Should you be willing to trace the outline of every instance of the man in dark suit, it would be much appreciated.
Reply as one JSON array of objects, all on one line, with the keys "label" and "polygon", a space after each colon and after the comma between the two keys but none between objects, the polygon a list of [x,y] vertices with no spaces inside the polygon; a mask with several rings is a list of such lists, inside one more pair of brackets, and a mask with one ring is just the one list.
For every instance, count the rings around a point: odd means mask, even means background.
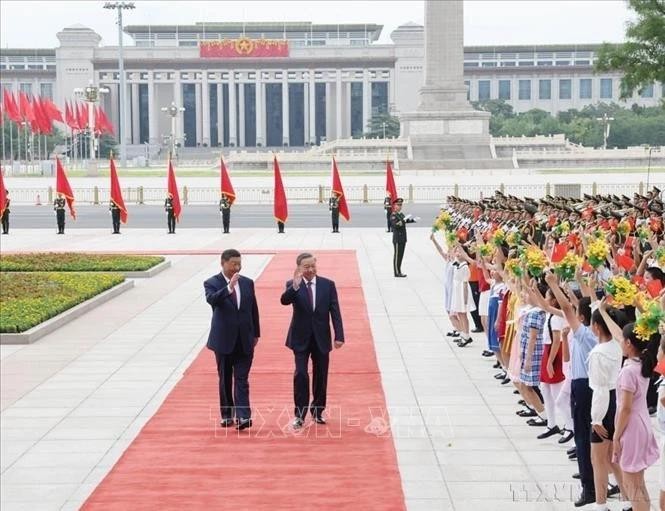
[{"label": "man in dark suit", "polygon": [[251,426],[251,411],[249,397],[249,376],[255,347],[260,337],[259,315],[253,280],[239,275],[241,267],[241,255],[236,249],[227,249],[221,255],[222,272],[204,281],[206,300],[211,306],[213,311],[207,347],[215,352],[219,384],[221,427],[229,427],[233,425],[234,414],[237,422],[236,429],[242,430]]},{"label": "man in dark suit", "polygon": [[[293,313],[287,336],[286,345],[293,351],[295,359],[294,387],[295,417],[293,423],[294,430],[301,428],[308,409],[317,424],[326,424],[322,414],[326,406],[329,354],[333,348],[330,325],[332,319],[334,334],[334,348],[341,348],[345,342],[341,314],[335,285],[333,281],[317,275],[315,257],[309,253],[302,253],[296,258],[297,265],[293,279],[286,282],[286,289],[281,297],[281,305],[292,305]],[[311,356],[313,369],[312,388],[313,399],[310,404],[310,388],[308,370],[308,363]]]},{"label": "man in dark suit", "polygon": [[394,210],[390,216],[391,229],[393,233],[393,239],[394,253],[393,262],[394,276],[400,278],[407,277],[402,272],[401,267],[407,240],[406,223],[412,223],[416,221],[413,218],[405,216],[402,212],[403,198],[397,198],[393,203]]}]

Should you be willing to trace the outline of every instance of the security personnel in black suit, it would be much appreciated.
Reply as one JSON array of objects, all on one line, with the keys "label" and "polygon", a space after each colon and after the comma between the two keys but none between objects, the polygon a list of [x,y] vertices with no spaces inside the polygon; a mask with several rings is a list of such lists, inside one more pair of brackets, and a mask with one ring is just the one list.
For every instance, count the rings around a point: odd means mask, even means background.
[{"label": "security personnel in black suit", "polygon": [[165,202],[165,210],[167,214],[167,218],[168,234],[175,233],[175,226],[176,222],[173,203],[173,197],[171,193],[168,193]]},{"label": "security personnel in black suit", "polygon": [[331,211],[332,227],[332,233],[339,233],[339,215],[340,217],[339,208],[339,197],[337,193],[333,192],[333,195],[329,199],[329,210]]},{"label": "security personnel in black suit", "polygon": [[113,230],[112,234],[120,234],[120,209],[114,201],[110,201],[109,209],[111,213]]},{"label": "security personnel in black suit", "polygon": [[64,234],[65,224],[65,212],[66,200],[62,194],[58,194],[58,195],[54,201],[54,209],[56,212],[56,217],[58,230],[57,234]]},{"label": "security personnel in black suit", "polygon": [[387,232],[391,232],[392,228],[391,223],[391,215],[393,211],[392,202],[390,195],[389,195],[385,197],[384,202],[384,210],[386,211],[387,227]]},{"label": "security personnel in black suit", "polygon": [[5,191],[6,195],[5,196],[5,210],[4,210],[1,218],[2,230],[2,234],[9,234],[9,224],[10,204],[10,200],[8,191]]},{"label": "security personnel in black suit", "polygon": [[222,194],[222,198],[221,198],[219,203],[219,207],[222,217],[223,229],[223,233],[229,233],[230,219],[230,215],[231,203],[226,194]]},{"label": "security personnel in black suit", "polygon": [[394,255],[393,259],[394,277],[406,277],[407,275],[402,273],[401,268],[405,247],[407,241],[406,224],[414,222],[414,219],[407,219],[400,209],[402,209],[403,199],[398,198],[393,202],[394,210],[390,217],[390,223],[393,236]]}]

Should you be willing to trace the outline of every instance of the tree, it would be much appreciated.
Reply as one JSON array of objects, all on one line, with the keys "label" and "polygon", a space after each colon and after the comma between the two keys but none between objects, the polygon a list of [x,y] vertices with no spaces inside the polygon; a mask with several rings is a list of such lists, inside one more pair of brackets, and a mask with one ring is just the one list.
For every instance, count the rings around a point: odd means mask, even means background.
[{"label": "tree", "polygon": [[385,124],[385,138],[397,138],[400,134],[400,122],[398,118],[386,113],[380,113],[372,116],[367,126],[367,130],[364,135],[368,138],[384,138],[384,122]]},{"label": "tree", "polygon": [[606,43],[601,47],[595,67],[599,71],[618,70],[624,72],[621,81],[621,97],[626,98],[631,96],[635,90],[641,89],[650,85],[655,81],[665,83],[665,0],[629,0],[630,7],[637,14],[637,22],[628,22],[626,32],[626,43],[614,45]]}]

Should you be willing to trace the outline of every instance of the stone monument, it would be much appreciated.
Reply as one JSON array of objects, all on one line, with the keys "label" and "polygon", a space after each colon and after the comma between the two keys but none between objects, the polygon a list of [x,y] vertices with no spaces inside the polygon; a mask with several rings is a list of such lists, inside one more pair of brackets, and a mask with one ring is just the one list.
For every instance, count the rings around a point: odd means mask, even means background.
[{"label": "stone monument", "polygon": [[402,138],[410,138],[413,156],[411,161],[401,161],[409,167],[426,169],[475,168],[512,168],[512,160],[495,158],[490,148],[489,121],[491,115],[487,112],[474,110],[467,99],[467,92],[463,77],[464,61],[463,32],[463,0],[425,0],[425,40],[424,83],[419,92],[419,104],[416,112],[404,113],[400,115]]}]

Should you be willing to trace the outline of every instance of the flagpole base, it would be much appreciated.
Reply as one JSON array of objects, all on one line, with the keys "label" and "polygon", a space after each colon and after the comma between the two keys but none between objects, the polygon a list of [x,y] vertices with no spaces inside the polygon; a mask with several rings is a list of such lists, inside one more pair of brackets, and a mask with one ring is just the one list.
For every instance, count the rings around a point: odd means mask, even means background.
[{"label": "flagpole base", "polygon": [[90,160],[92,161],[88,161],[86,169],[87,170],[86,175],[89,177],[96,177],[99,175],[98,172],[98,164],[96,160]]}]

